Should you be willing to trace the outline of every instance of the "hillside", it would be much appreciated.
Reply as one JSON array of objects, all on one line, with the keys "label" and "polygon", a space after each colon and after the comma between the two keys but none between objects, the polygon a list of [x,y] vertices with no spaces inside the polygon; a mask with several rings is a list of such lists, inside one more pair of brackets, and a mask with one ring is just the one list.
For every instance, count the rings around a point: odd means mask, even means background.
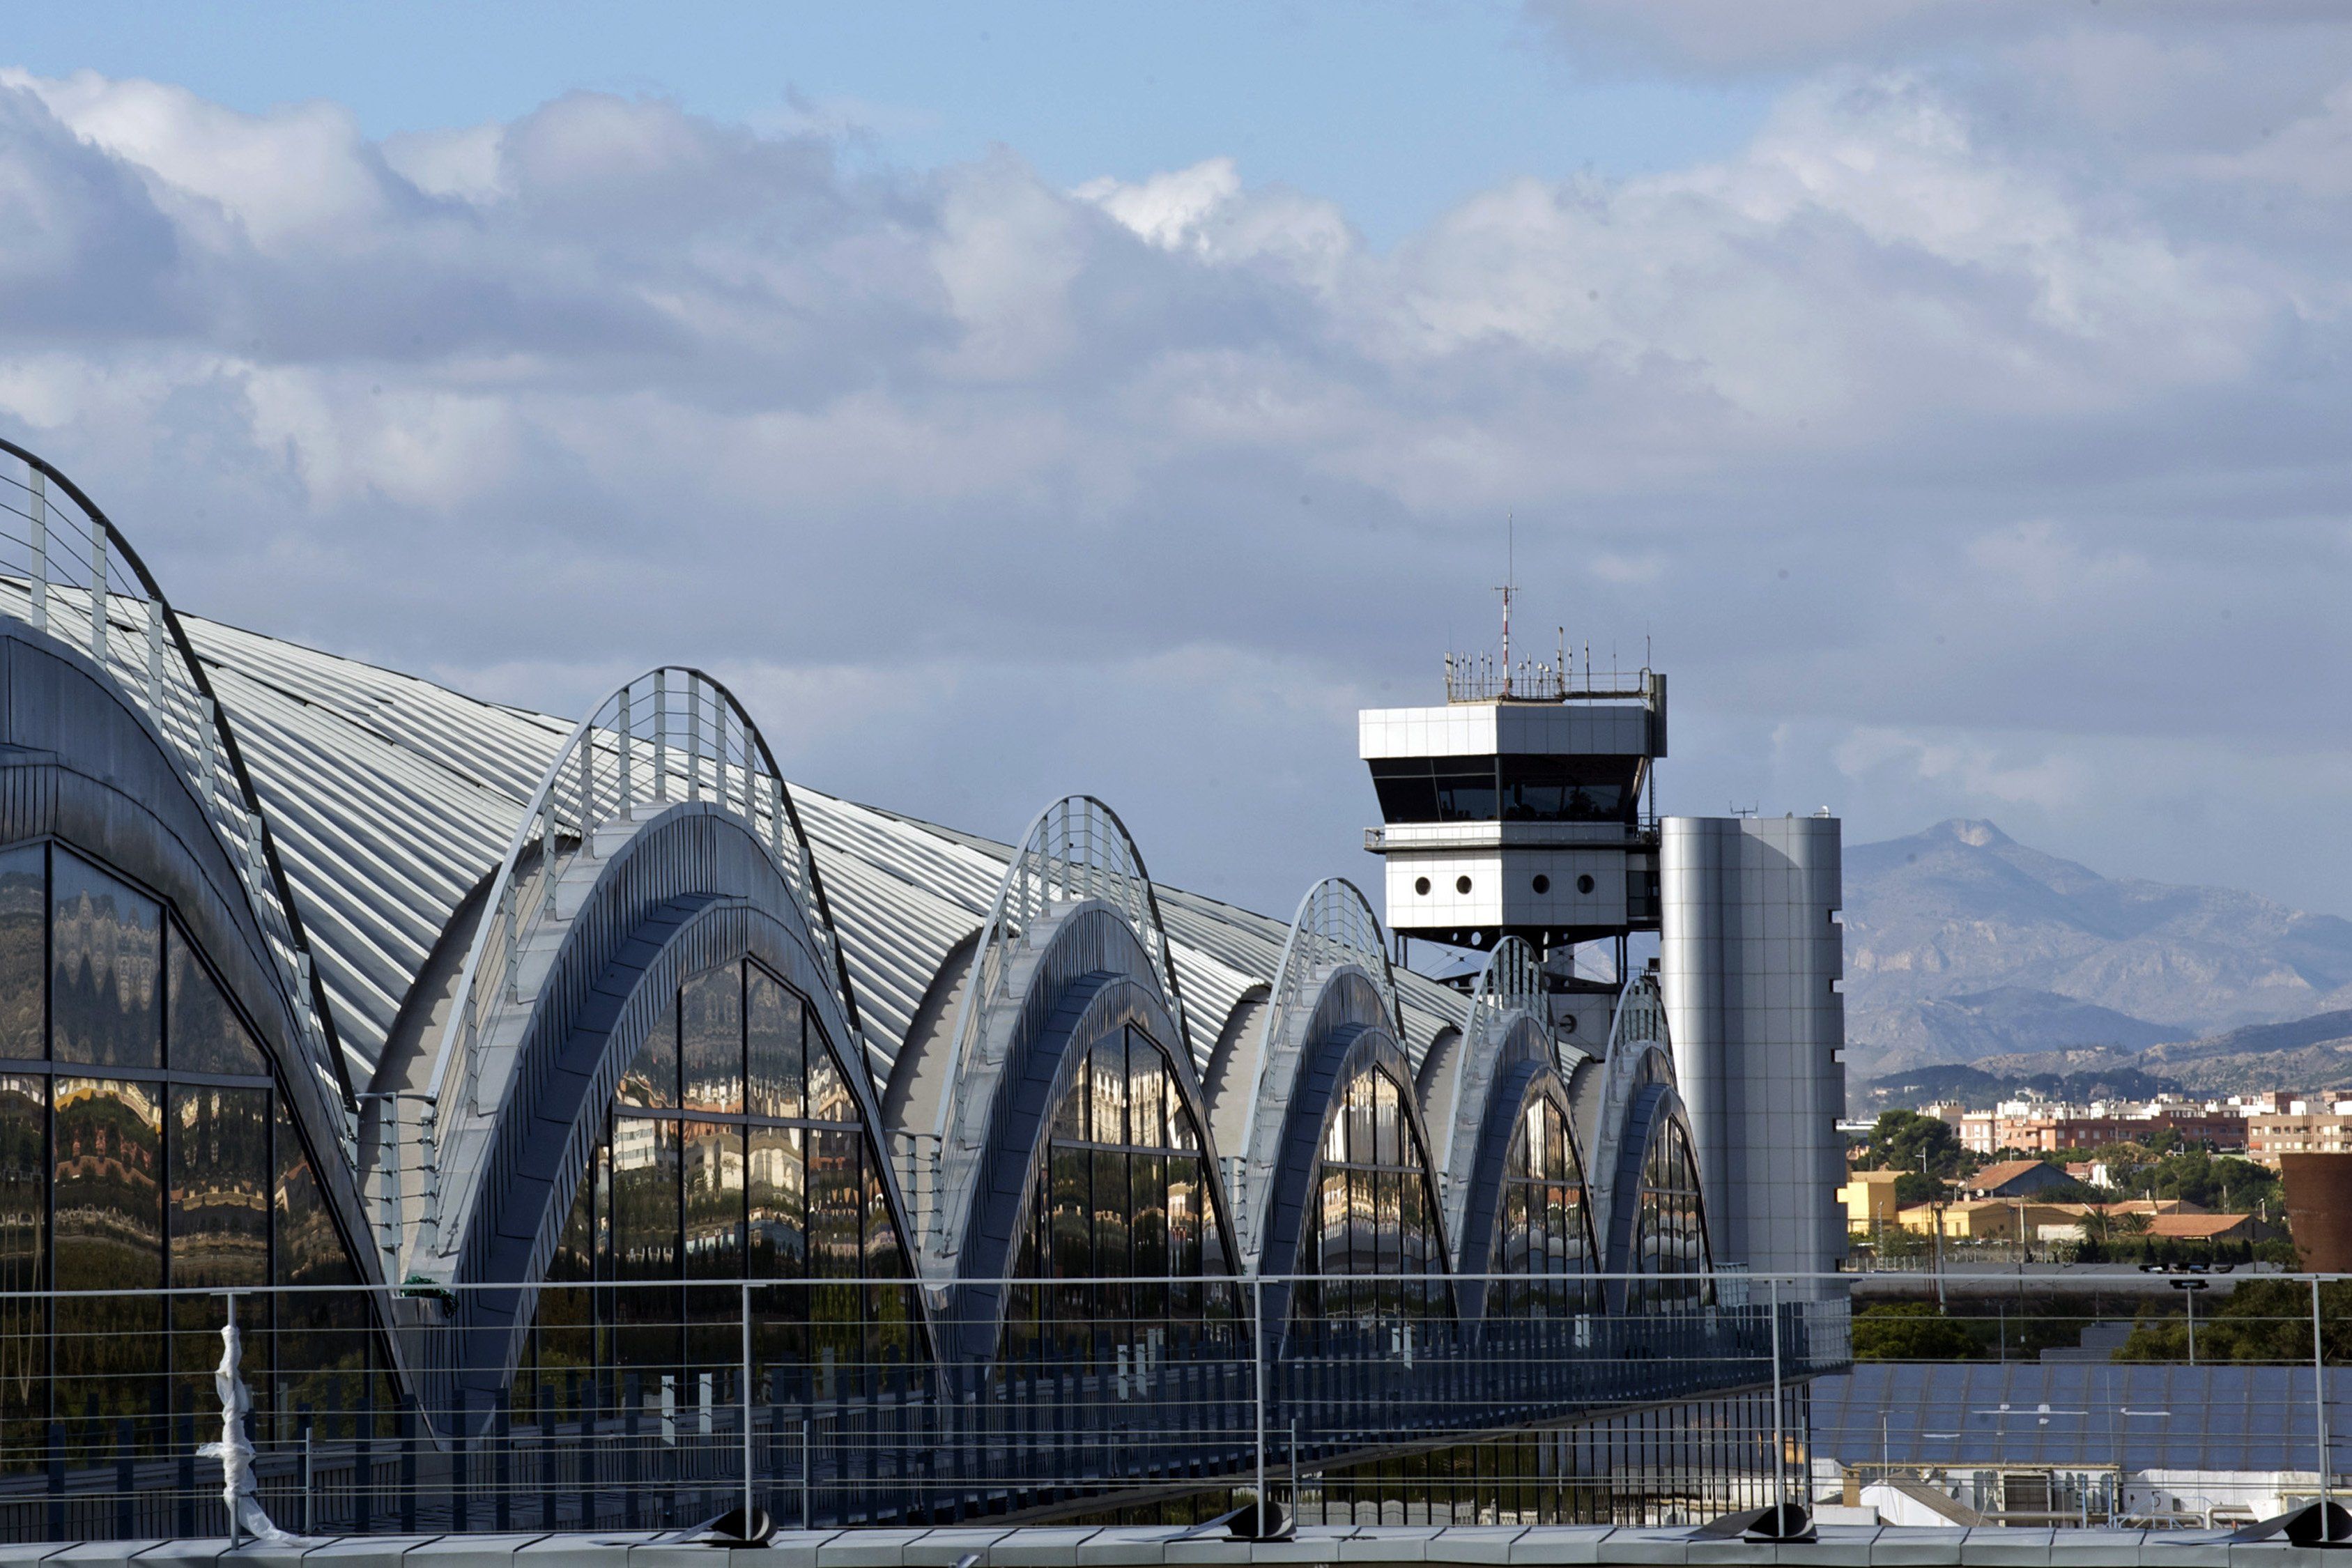
[{"label": "hillside", "polygon": [[[2288,1023],[2250,1026],[2197,1039],[2166,1043],[2135,1053],[2100,1047],[1986,1057],[1973,1064],[1976,1071],[2004,1079],[2019,1079],[2051,1075],[2116,1078],[2126,1075],[2168,1079],[2190,1092],[2224,1093],[2275,1089],[2317,1091],[2352,1086],[2352,1011],[2335,1011]],[[1898,1090],[1903,1087],[1890,1080],[1885,1087]],[[1967,1068],[1942,1068],[1925,1071],[1963,1071]]]},{"label": "hillside", "polygon": [[[1845,856],[1849,1081],[1855,1083],[1928,1064],[2020,1059],[2105,1047],[2096,1059],[2032,1071],[2137,1068],[2187,1082],[2229,1072],[2233,1055],[2319,1051],[2309,1065],[2333,1060],[2317,1038],[2289,1045],[2224,1044],[2246,1026],[2283,1024],[2352,1007],[2352,921],[2299,911],[2248,892],[2113,878],[2017,843],[1990,822],[1954,819],[1901,839],[1849,847]],[[2178,1062],[2147,1050],[2177,1048],[2186,1053]]]}]

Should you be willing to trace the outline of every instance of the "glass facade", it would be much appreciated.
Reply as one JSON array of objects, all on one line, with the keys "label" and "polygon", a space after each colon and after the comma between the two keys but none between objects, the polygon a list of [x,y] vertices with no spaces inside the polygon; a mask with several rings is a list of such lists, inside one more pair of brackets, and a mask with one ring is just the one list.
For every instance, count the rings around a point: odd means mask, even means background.
[{"label": "glass facade", "polygon": [[[1696,1275],[1710,1267],[1703,1223],[1698,1175],[1686,1129],[1678,1117],[1662,1113],[1654,1123],[1643,1158],[1640,1195],[1635,1215],[1631,1271],[1644,1276]],[[1697,1278],[1640,1279],[1629,1292],[1629,1302],[1655,1306],[1680,1306],[1696,1304],[1707,1296],[1706,1281]]]},{"label": "glass facade", "polygon": [[1294,1294],[1294,1319],[1333,1326],[1352,1322],[1369,1328],[1381,1320],[1449,1317],[1454,1310],[1450,1289],[1441,1278],[1448,1269],[1427,1162],[1407,1110],[1411,1092],[1378,1065],[1356,1071],[1335,1095],[1325,1129],[1318,1175],[1302,1221],[1295,1272],[1303,1277]]},{"label": "glass facade", "polygon": [[1515,1127],[1505,1166],[1491,1269],[1510,1279],[1489,1295],[1490,1308],[1514,1317],[1554,1317],[1589,1310],[1586,1278],[1595,1269],[1594,1250],[1585,1197],[1584,1174],[1566,1114],[1547,1094],[1527,1106]]},{"label": "glass facade", "polygon": [[0,1300],[0,1436],[10,1468],[162,1449],[172,1428],[218,1410],[209,1377],[220,1356],[224,1298],[196,1293],[296,1282],[335,1288],[323,1294],[242,1303],[246,1373],[263,1433],[301,1399],[320,1400],[328,1374],[352,1373],[343,1409],[381,1390],[382,1357],[366,1304],[348,1289],[359,1281],[257,1039],[173,916],[157,900],[61,846],[34,842],[0,852],[0,1290],[104,1291],[102,1295]]},{"label": "glass facade", "polygon": [[1385,822],[1399,823],[1494,821],[1537,822],[1633,822],[1637,816],[1644,761],[1637,756],[1522,754],[1379,759],[1369,763]]},{"label": "glass facade", "polygon": [[1007,1359],[1116,1360],[1123,1349],[1191,1343],[1231,1327],[1238,1300],[1227,1280],[1236,1272],[1208,1185],[1213,1179],[1199,1127],[1186,1104],[1168,1054],[1149,1034],[1129,1026],[1091,1044],[1050,1119],[1032,1181],[1034,1198],[1020,1241],[1003,1330]]},{"label": "glass facade", "polygon": [[929,1355],[911,1284],[903,1242],[889,1210],[879,1155],[862,1121],[846,1068],[804,998],[749,959],[694,976],[680,986],[622,1080],[551,1261],[525,1368],[526,1395],[562,1404],[579,1399],[579,1378],[591,1368],[615,1368],[648,1391],[688,1369],[737,1362],[744,1279],[777,1281],[751,1290],[756,1359],[766,1368],[814,1366],[826,1381],[853,1369],[887,1377]]}]

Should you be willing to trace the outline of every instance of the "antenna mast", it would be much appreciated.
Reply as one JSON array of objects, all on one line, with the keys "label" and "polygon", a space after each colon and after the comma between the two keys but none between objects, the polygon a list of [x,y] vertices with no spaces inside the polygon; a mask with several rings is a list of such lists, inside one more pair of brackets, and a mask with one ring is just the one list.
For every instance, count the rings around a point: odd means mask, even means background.
[{"label": "antenna mast", "polygon": [[1515,590],[1515,515],[1507,512],[1507,581],[1497,590],[1502,597],[1502,637],[1503,691],[1506,696],[1512,694],[1512,678],[1510,646],[1510,611]]}]

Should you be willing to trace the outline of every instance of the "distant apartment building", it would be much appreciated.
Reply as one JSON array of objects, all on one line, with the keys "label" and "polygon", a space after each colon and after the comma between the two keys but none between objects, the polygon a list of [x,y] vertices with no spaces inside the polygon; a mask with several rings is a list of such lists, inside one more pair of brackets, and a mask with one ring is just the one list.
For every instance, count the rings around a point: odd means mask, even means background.
[{"label": "distant apartment building", "polygon": [[2257,1162],[2276,1169],[2284,1153],[2322,1153],[2352,1152],[2352,1099],[2318,1101],[2294,1100],[2285,1101],[2275,1112],[2252,1114],[2246,1118],[2248,1155]]},{"label": "distant apartment building", "polygon": [[2227,1152],[2247,1148],[2249,1121],[2237,1107],[2221,1101],[2199,1101],[2166,1097],[2146,1101],[2095,1102],[2081,1107],[2056,1102],[2017,1100],[2004,1102],[1990,1110],[1964,1112],[1958,1129],[1963,1148],[1983,1156],[2005,1150],[2032,1152],[2090,1148],[2118,1142],[2141,1142],[2168,1131],[2189,1143]]},{"label": "distant apartment building", "polygon": [[1846,1210],[1849,1237],[1864,1238],[1880,1228],[1898,1224],[1898,1205],[1895,1188],[1902,1173],[1891,1171],[1852,1172],[1848,1184],[1838,1189],[1837,1196]]},{"label": "distant apartment building", "polygon": [[1950,1241],[2015,1242],[2021,1237],[2034,1242],[2081,1242],[2090,1235],[2092,1216],[2103,1215],[2112,1223],[2119,1221],[2118,1234],[2188,1241],[2254,1239],[2260,1226],[2252,1215],[2210,1215],[2186,1199],[2133,1200],[2102,1205],[2034,1202],[2029,1199],[1969,1198],[1946,1204],[1916,1205],[1901,1210],[1898,1219],[1903,1228],[1922,1235],[1940,1234]]}]

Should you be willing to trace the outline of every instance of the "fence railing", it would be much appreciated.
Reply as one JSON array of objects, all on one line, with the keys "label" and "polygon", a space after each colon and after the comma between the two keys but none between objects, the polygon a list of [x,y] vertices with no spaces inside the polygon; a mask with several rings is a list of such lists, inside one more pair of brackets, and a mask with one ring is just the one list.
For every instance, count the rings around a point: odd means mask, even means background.
[{"label": "fence railing", "polygon": [[[1843,1301],[1774,1298],[1778,1286],[1750,1282],[1748,1298],[1610,1315],[1596,1279],[1494,1280],[1528,1316],[1457,1321],[1443,1280],[1318,1280],[1312,1316],[1285,1314],[1285,1279],[1013,1281],[988,1360],[941,1364],[929,1347],[959,1340],[926,1307],[971,1293],[929,1291],[905,1279],[685,1280],[550,1284],[495,1394],[434,1409],[417,1403],[405,1366],[468,1353],[445,1297],[402,1299],[372,1314],[359,1291],[297,1289],[0,1298],[41,1376],[9,1379],[0,1415],[0,1534],[17,1540],[224,1533],[230,1515],[217,1445],[252,1444],[251,1495],[278,1529],[312,1532],[657,1528],[694,1521],[748,1501],[787,1523],[824,1526],[1220,1510],[1243,1496],[1349,1510],[1406,1487],[1421,1517],[1465,1521],[1522,1507],[1564,1515],[1639,1492],[1647,1510],[1794,1494],[1802,1489],[1801,1383],[1846,1363]],[[250,1394],[241,1433],[224,1432],[223,1373]],[[1679,1438],[1640,1413],[1704,1405]],[[234,1312],[241,1332],[226,1370],[222,1329]]]}]

